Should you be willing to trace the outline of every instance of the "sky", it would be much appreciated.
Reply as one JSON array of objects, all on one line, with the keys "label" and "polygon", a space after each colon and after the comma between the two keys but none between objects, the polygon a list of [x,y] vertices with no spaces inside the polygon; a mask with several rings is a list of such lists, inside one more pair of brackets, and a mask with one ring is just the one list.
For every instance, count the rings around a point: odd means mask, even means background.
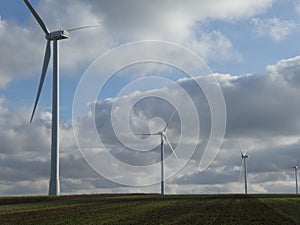
[{"label": "sky", "polygon": [[[240,146],[248,155],[248,193],[295,193],[295,176],[293,168],[300,159],[300,99],[300,41],[300,0],[245,0],[241,1],[223,0],[152,1],[128,0],[121,1],[67,0],[30,0],[50,31],[96,25],[92,28],[70,32],[70,39],[60,42],[60,111],[61,115],[60,136],[60,177],[62,194],[95,193],[160,193],[160,142],[158,136],[140,136],[135,133],[159,132],[168,123],[166,133],[175,152],[166,143],[165,152],[166,194],[182,193],[198,194],[207,193],[244,193],[243,177],[239,177],[241,163]],[[46,195],[48,191],[50,170],[51,115],[51,90],[52,64],[50,64],[34,120],[29,123],[41,71],[46,43],[43,32],[22,0],[0,1],[0,195]]]}]

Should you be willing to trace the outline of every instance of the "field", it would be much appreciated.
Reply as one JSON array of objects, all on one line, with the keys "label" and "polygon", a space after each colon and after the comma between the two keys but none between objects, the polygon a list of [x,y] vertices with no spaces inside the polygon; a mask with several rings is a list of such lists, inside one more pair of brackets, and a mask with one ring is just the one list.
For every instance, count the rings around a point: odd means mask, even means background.
[{"label": "field", "polygon": [[295,195],[184,195],[165,195],[167,196],[144,194],[122,194],[118,195],[81,195],[50,197],[4,197],[0,198],[0,224],[110,224],[149,224],[153,225],[160,224],[253,224],[281,224],[300,224],[300,197]]}]

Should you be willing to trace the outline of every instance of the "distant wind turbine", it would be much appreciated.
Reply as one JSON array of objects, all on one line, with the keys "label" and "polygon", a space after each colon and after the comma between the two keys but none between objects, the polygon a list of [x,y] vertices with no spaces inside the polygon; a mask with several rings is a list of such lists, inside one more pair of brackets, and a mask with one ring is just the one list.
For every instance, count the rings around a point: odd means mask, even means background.
[{"label": "distant wind turbine", "polygon": [[137,135],[143,135],[147,136],[152,135],[157,135],[161,137],[161,143],[160,141],[161,151],[161,194],[163,195],[165,194],[164,179],[164,141],[165,139],[174,154],[177,160],[178,160],[178,158],[175,151],[170,142],[166,134],[167,126],[168,128],[169,123],[174,115],[176,111],[174,111],[169,118],[165,126],[162,130],[162,131],[155,133],[150,133],[134,134]]},{"label": "distant wind turbine", "polygon": [[241,163],[240,170],[239,179],[240,179],[242,171],[242,167],[244,166],[244,176],[245,190],[245,194],[249,193],[248,192],[247,183],[247,162],[248,154],[247,156],[246,151],[243,151],[243,149],[240,143],[239,142],[240,147],[241,157]]},{"label": "distant wind turbine", "polygon": [[51,170],[49,190],[49,195],[59,195],[60,191],[59,170],[59,40],[68,39],[70,35],[69,32],[90,27],[96,27],[94,26],[88,26],[67,30],[61,30],[50,32],[41,18],[37,13],[28,0],[23,0],[41,27],[45,34],[45,37],[47,41],[46,48],[40,81],[34,105],[33,111],[31,116],[30,123],[32,122],[41,92],[43,85],[49,62],[51,55],[51,42],[53,42],[53,77],[52,104],[52,125],[51,158]]},{"label": "distant wind turbine", "polygon": [[291,168],[294,168],[295,172],[295,176],[296,188],[296,194],[300,193],[298,191],[298,172],[299,164],[300,160],[298,160],[297,164],[293,167]]}]

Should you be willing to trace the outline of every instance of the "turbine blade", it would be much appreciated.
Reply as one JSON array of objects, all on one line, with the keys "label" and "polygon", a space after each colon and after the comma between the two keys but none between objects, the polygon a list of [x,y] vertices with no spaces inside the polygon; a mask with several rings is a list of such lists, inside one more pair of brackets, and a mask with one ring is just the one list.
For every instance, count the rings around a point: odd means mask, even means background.
[{"label": "turbine blade", "polygon": [[243,156],[243,149],[241,144],[239,140],[238,141],[240,148],[241,156]]},{"label": "turbine blade", "polygon": [[98,25],[93,25],[80,27],[71,29],[67,29],[68,32],[71,32],[83,29],[89,28],[96,27],[100,26],[100,24]]},{"label": "turbine blade", "polygon": [[239,180],[238,178],[239,182],[241,180],[241,176],[243,168],[242,163],[243,165],[243,160],[245,159],[242,158],[239,172]]},{"label": "turbine blade", "polygon": [[152,135],[161,135],[158,133],[134,133],[134,135],[138,135],[143,136],[143,135],[147,136]]},{"label": "turbine blade", "polygon": [[296,165],[299,166],[299,164],[300,160],[298,160]]},{"label": "turbine blade", "polygon": [[35,18],[43,30],[46,34],[49,34],[49,31],[44,23],[41,18],[32,6],[28,0],[24,0],[25,3]]},{"label": "turbine blade", "polygon": [[247,149],[245,152],[244,149],[242,147],[241,143],[239,141],[238,139],[238,141],[240,148],[241,156],[245,156],[247,153]]},{"label": "turbine blade", "polygon": [[171,149],[174,154],[176,159],[178,160],[176,161],[179,161],[176,153],[169,140],[167,136],[165,134],[164,137]]},{"label": "turbine blade", "polygon": [[290,170],[295,168],[295,166],[291,167],[283,168],[280,170]]},{"label": "turbine blade", "polygon": [[33,111],[31,116],[30,123],[32,122],[33,116],[34,116],[37,105],[40,95],[43,85],[45,77],[49,63],[50,58],[51,54],[51,52],[50,41],[48,40],[47,42],[43,65],[42,72],[40,79],[40,81],[38,89],[37,94],[34,105]]},{"label": "turbine blade", "polygon": [[165,132],[169,124],[169,123],[175,114],[176,112],[176,110],[173,111],[173,112],[168,119],[168,120],[163,130],[163,132]]},{"label": "turbine blade", "polygon": [[283,167],[285,168],[280,168],[280,170],[278,171],[290,172],[292,168],[293,169],[296,167]]}]

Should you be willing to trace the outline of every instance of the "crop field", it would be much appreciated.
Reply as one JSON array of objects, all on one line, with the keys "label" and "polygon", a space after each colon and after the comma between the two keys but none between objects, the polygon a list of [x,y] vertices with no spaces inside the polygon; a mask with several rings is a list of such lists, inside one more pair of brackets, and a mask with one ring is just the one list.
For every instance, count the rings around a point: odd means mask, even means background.
[{"label": "crop field", "polygon": [[300,197],[295,195],[184,195],[168,195],[164,196],[152,194],[119,194],[115,195],[81,195],[50,197],[4,197],[0,198],[0,224],[109,224],[149,224],[153,225],[160,224],[253,224],[281,224],[300,224]]}]

